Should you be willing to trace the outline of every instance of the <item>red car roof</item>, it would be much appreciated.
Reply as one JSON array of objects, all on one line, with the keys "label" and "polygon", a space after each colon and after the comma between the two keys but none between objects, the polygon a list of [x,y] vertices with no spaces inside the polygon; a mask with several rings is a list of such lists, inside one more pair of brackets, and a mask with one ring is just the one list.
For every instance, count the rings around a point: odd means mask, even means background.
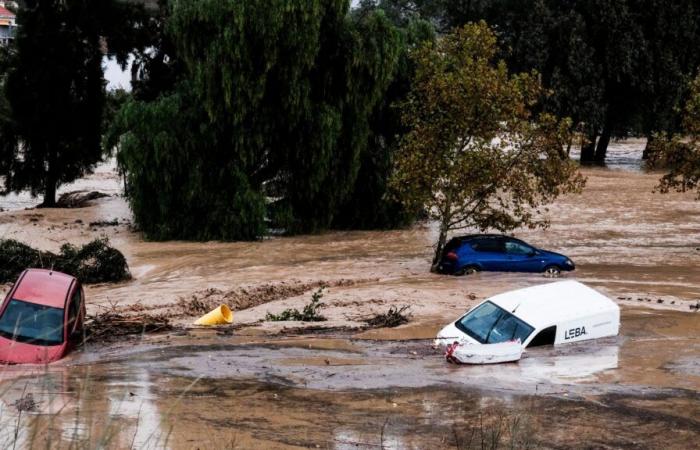
[{"label": "red car roof", "polygon": [[39,269],[28,269],[25,273],[13,295],[14,299],[21,300],[46,306],[61,308],[65,308],[65,303],[68,292],[75,278],[71,276],[59,272]]}]

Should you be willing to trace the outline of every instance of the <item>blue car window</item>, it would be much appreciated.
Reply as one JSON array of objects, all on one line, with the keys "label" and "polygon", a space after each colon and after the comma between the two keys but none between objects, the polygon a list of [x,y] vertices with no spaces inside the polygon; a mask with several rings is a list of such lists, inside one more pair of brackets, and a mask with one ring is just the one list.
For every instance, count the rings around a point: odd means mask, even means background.
[{"label": "blue car window", "polygon": [[503,252],[503,245],[501,240],[495,239],[477,239],[472,243],[472,247],[475,251],[484,252]]},{"label": "blue car window", "polygon": [[0,319],[0,334],[6,338],[37,345],[48,346],[61,344],[63,340],[63,309],[50,307],[12,299]]},{"label": "blue car window", "polygon": [[491,343],[499,343],[517,339],[523,343],[534,330],[534,328],[507,311],[490,302],[486,302],[481,305],[467,314],[455,323],[456,327],[482,344]]},{"label": "blue car window", "polygon": [[505,245],[506,252],[509,254],[522,255],[526,255],[530,254],[533,250],[532,248],[514,241],[507,241]]}]

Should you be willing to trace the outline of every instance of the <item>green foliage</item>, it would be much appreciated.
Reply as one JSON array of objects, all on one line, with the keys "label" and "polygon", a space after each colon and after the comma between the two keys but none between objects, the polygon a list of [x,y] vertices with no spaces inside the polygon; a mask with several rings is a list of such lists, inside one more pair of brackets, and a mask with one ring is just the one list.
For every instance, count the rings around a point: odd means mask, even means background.
[{"label": "green foliage", "polygon": [[411,130],[403,137],[395,163],[392,185],[401,201],[415,208],[425,206],[431,217],[439,222],[440,229],[434,263],[438,260],[449,232],[461,228],[494,229],[504,231],[523,226],[546,226],[548,222],[539,215],[540,207],[561,194],[580,190],[583,182],[574,165],[562,150],[569,138],[570,121],[558,120],[550,114],[532,112],[543,94],[536,73],[509,74],[504,62],[494,60],[497,51],[496,37],[486,24],[482,22],[456,29],[435,43],[427,43],[414,53],[417,69],[411,94],[402,107],[404,124]]},{"label": "green foliage", "polygon": [[[357,186],[366,186],[365,179],[357,180],[362,162],[367,161],[368,168],[361,173],[386,179],[388,162],[383,153],[373,155],[371,118],[393,78],[401,54],[402,36],[380,10],[357,16],[348,15],[348,0],[242,2],[206,0],[197,2],[171,1],[171,16],[157,21],[166,32],[158,38],[156,56],[140,60],[135,101],[125,105],[106,141],[120,150],[119,162],[128,182],[128,195],[138,225],[153,239],[256,239],[264,233],[264,219],[290,233],[315,231],[331,227]],[[381,178],[369,195],[381,198],[385,192]],[[173,76],[179,80],[170,88]],[[379,168],[370,167],[376,161]]]},{"label": "green foliage", "polygon": [[687,95],[686,85],[700,62],[700,55],[696,50],[700,40],[700,3],[696,0],[575,0],[563,2],[559,0],[480,0],[460,1],[438,0],[377,0],[396,16],[405,18],[418,16],[436,23],[443,33],[469,22],[484,20],[497,30],[503,56],[512,72],[536,70],[541,74],[543,86],[553,93],[540,107],[560,117],[571,117],[574,129],[584,134],[582,160],[604,162],[609,139],[613,137],[625,138],[631,134],[650,136],[657,131],[675,132],[680,126],[678,111]]},{"label": "green foliage", "polygon": [[649,162],[652,167],[663,168],[669,172],[661,178],[658,190],[664,193],[674,190],[681,192],[697,189],[698,193],[698,199],[700,199],[700,75],[689,85],[690,97],[684,109],[684,116],[682,133],[672,134],[665,133],[656,135],[650,146]]},{"label": "green foliage", "polygon": [[0,282],[5,283],[15,281],[22,271],[28,268],[40,268],[51,269],[72,275],[85,283],[116,282],[126,280],[131,278],[126,260],[122,253],[110,246],[107,239],[97,239],[79,248],[69,244],[62,245],[59,255],[40,251],[20,242],[13,240],[0,240]]},{"label": "green foliage", "polygon": [[230,128],[233,150],[247,166],[242,170],[252,175],[251,182],[258,186],[271,181],[269,194],[281,199],[273,210],[273,219],[290,232],[315,231],[329,226],[340,203],[349,195],[358,173],[360,156],[367,144],[369,129],[369,115],[391,79],[398,55],[399,36],[382,14],[370,14],[353,22],[347,16],[348,2],[344,0],[293,2],[279,0],[270,2],[222,2],[212,1],[176,3],[171,25],[176,43],[193,76],[195,90],[213,121]]},{"label": "green foliage", "polygon": [[130,101],[123,107],[107,137],[108,142],[119,143],[118,163],[125,171],[128,197],[136,222],[148,238],[157,240],[168,239],[224,240],[256,239],[264,233],[265,198],[259,193],[253,190],[241,168],[240,158],[233,158],[228,149],[218,141],[220,131],[216,124],[210,122],[198,101],[192,97],[189,87],[183,84],[175,92],[151,102]]},{"label": "green foliage", "polygon": [[305,306],[301,312],[297,309],[287,309],[278,314],[267,313],[265,321],[298,321],[311,322],[326,321],[327,319],[320,314],[319,310],[326,305],[320,302],[323,296],[323,288],[321,288],[312,294],[312,299],[310,303]]},{"label": "green foliage", "polygon": [[54,267],[58,271],[74,275],[84,283],[115,282],[130,279],[131,277],[125,257],[121,252],[110,246],[108,239],[96,239],[81,247],[68,244],[62,246]]},{"label": "green foliage", "polygon": [[53,261],[53,255],[47,252],[41,252],[15,240],[4,239],[0,241],[0,283],[14,282],[21,272],[27,268],[42,268]]},{"label": "green foliage", "polygon": [[132,25],[130,12],[137,7],[112,0],[98,2],[75,0],[34,0],[25,2],[17,15],[18,31],[5,63],[8,69],[3,87],[9,110],[5,120],[0,125],[0,174],[5,175],[5,190],[10,191],[30,190],[33,195],[43,193],[45,206],[54,206],[57,185],[75,180],[91,170],[102,157],[101,140],[102,121],[104,106],[104,88],[101,37],[113,37],[111,50],[124,62],[126,55],[125,40]]},{"label": "green foliage", "polygon": [[[398,147],[398,138],[407,131],[401,121],[400,110],[394,106],[404,101],[409,93],[411,81],[414,77],[415,67],[409,56],[410,51],[427,41],[434,41],[435,33],[432,24],[419,18],[404,20],[396,19],[401,39],[401,49],[396,72],[390,85],[371,115],[369,141],[365,150],[361,156],[360,167],[353,192],[334,218],[332,226],[336,228],[359,229],[391,228],[410,224],[421,211],[413,211],[390,195],[388,181],[391,172],[393,159]],[[360,8],[354,12],[355,17],[362,17],[375,9],[374,5],[366,5],[364,9]],[[392,17],[389,10],[387,16]],[[379,10],[384,11],[381,6]]]}]

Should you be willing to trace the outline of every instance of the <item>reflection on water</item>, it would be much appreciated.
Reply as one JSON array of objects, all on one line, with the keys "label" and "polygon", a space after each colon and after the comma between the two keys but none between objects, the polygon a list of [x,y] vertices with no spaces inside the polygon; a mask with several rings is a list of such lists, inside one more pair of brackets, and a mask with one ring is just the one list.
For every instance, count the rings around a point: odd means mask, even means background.
[{"label": "reflection on water", "polygon": [[155,406],[149,372],[120,368],[120,375],[114,376],[104,372],[102,367],[91,368],[86,366],[76,367],[54,365],[47,367],[28,370],[10,366],[3,368],[0,386],[2,401],[0,408],[0,446],[23,448],[65,448],[69,447],[86,448],[162,448],[166,438],[165,430],[161,429],[160,410]]}]

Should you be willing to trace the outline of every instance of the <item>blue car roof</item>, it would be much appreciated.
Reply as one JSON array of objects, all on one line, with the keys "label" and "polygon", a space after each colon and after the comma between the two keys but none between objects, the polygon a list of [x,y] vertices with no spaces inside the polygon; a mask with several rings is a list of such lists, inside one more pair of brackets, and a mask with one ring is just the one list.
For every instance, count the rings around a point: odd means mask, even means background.
[{"label": "blue car roof", "polygon": [[461,241],[466,241],[481,238],[493,239],[498,238],[506,238],[520,240],[511,236],[496,234],[474,234],[472,235],[457,236],[452,238]]}]

